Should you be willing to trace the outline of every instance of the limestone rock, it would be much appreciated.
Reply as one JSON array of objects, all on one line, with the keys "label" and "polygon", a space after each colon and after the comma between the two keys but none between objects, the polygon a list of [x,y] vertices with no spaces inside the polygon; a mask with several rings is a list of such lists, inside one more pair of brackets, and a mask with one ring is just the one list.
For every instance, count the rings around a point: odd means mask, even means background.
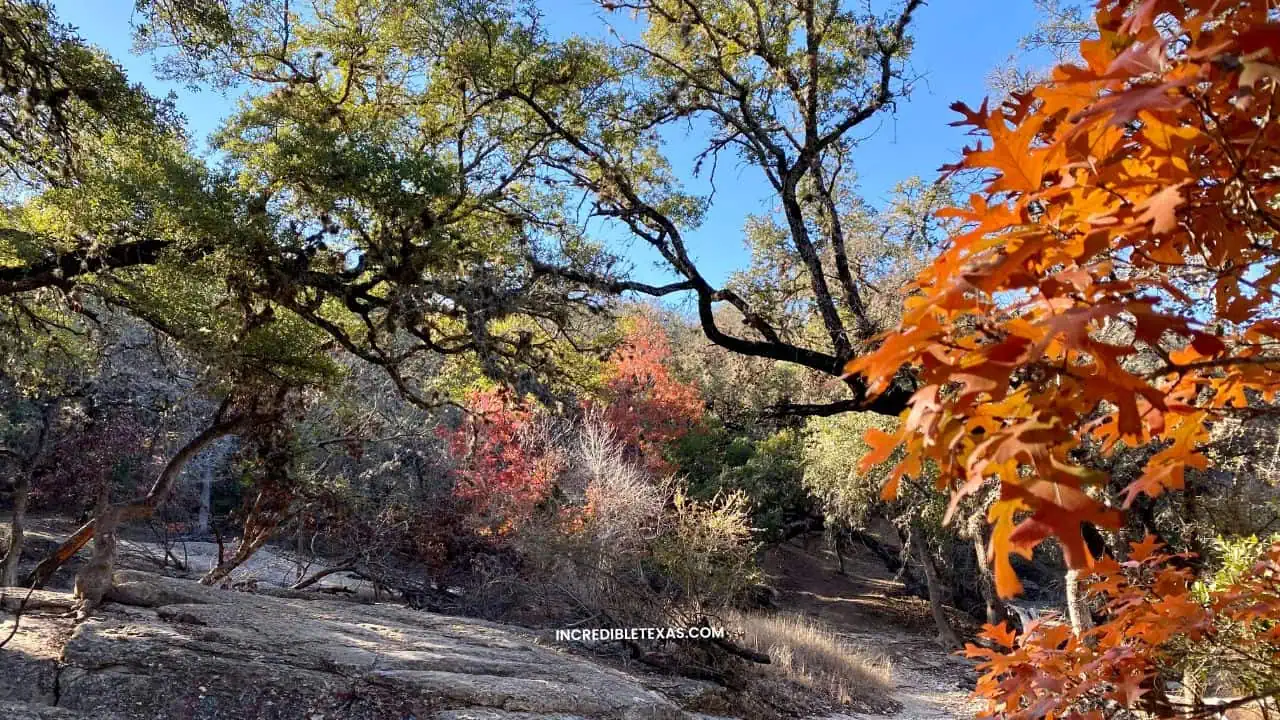
[{"label": "limestone rock", "polygon": [[[48,704],[83,715],[6,715],[0,717],[75,718],[103,712],[123,720],[182,718],[192,720],[365,719],[524,720],[535,718],[615,718],[619,720],[686,717],[674,703],[628,675],[542,645],[527,631],[475,620],[435,615],[388,605],[360,605],[329,600],[285,598],[216,590],[185,581],[137,572],[121,572],[107,604],[74,629],[58,656],[25,656],[22,672],[0,669],[0,698]],[[56,647],[58,628],[37,626],[34,619],[26,644]],[[17,676],[27,677],[28,692],[3,684]]]},{"label": "limestone rock", "polygon": [[[71,607],[71,600],[68,594],[62,596],[67,602],[60,605],[47,602],[39,603],[43,611],[52,611],[52,616],[38,615],[29,605],[19,625],[19,629],[0,652],[0,701],[28,702],[42,704],[53,704],[57,698],[57,684],[61,643],[66,638],[69,621],[59,617]],[[11,618],[0,615],[0,641],[8,636],[12,626]],[[7,718],[12,716],[0,711],[0,717]],[[55,593],[40,593],[47,596]]]}]

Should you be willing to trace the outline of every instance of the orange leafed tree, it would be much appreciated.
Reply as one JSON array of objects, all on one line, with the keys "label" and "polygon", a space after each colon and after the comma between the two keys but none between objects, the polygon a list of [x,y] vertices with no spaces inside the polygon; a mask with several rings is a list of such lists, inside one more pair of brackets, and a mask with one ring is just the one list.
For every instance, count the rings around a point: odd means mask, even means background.
[{"label": "orange leafed tree", "polygon": [[[1275,701],[1259,704],[1280,691],[1274,683],[1280,672],[1280,543],[1270,548],[1235,582],[1195,592],[1190,571],[1177,565],[1151,537],[1133,545],[1127,561],[1122,564],[1110,558],[1098,561],[1090,591],[1102,601],[1109,620],[1077,637],[1063,623],[1033,622],[1019,636],[1005,626],[987,627],[984,636],[994,647],[967,646],[966,655],[981,660],[977,694],[988,698],[985,717],[1033,720],[1044,718],[1097,718],[1117,716],[1123,708],[1139,709],[1155,717],[1204,717],[1239,707],[1247,718],[1265,717],[1258,709],[1266,707],[1274,718]],[[1261,687],[1211,705],[1186,692],[1170,693],[1162,675],[1177,667],[1192,646],[1213,655],[1216,667],[1226,673],[1264,677]]]},{"label": "orange leafed tree", "polygon": [[675,377],[669,365],[671,361],[670,343],[665,331],[656,319],[642,312],[625,319],[625,339],[605,364],[605,417],[624,445],[650,471],[659,475],[669,474],[674,468],[663,456],[665,447],[688,433],[703,417],[705,402],[697,387]]},{"label": "orange leafed tree", "polygon": [[[871,432],[868,466],[883,461],[901,444],[908,450],[884,490],[891,497],[902,477],[918,477],[925,462],[937,466],[939,487],[952,492],[953,506],[993,476],[1001,482],[1000,498],[990,509],[992,556],[999,592],[1007,597],[1021,590],[1008,554],[1028,555],[1041,540],[1056,536],[1071,567],[1084,569],[1093,563],[1081,535],[1081,522],[1116,528],[1121,510],[1140,494],[1152,496],[1182,487],[1187,472],[1208,465],[1204,447],[1216,422],[1272,410],[1280,384],[1280,326],[1275,289],[1280,276],[1280,105],[1280,27],[1272,0],[1105,0],[1097,5],[1098,38],[1081,43],[1079,61],[1057,67],[1049,80],[993,109],[954,105],[977,140],[957,167],[984,174],[984,190],[946,213],[965,225],[910,287],[902,324],[875,352],[848,365],[883,392],[908,365],[919,384],[896,434]],[[1085,448],[1107,455],[1122,445],[1153,444],[1161,448],[1119,498],[1103,497],[1105,476],[1082,462]]]}]

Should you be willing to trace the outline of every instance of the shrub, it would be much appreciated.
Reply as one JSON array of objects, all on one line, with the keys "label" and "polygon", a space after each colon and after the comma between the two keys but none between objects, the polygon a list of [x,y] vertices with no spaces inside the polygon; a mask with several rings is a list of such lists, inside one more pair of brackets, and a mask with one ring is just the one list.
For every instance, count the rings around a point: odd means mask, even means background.
[{"label": "shrub", "polygon": [[708,500],[725,493],[740,493],[745,496],[751,523],[758,540],[767,541],[779,540],[791,522],[808,516],[812,511],[812,497],[803,485],[804,465],[802,435],[794,429],[784,429],[760,439],[732,434],[720,424],[705,423],[672,445],[670,456],[680,471],[688,477],[689,493],[693,499]]},{"label": "shrub", "polygon": [[758,578],[748,517],[746,496],[741,493],[723,495],[706,502],[690,500],[683,489],[677,486],[671,496],[671,516],[668,530],[658,537],[654,550],[656,565],[667,579],[684,609],[698,618],[704,613],[735,604]]},{"label": "shrub", "polygon": [[646,469],[655,474],[667,474],[674,469],[664,456],[667,446],[688,434],[703,418],[704,402],[697,388],[676,378],[670,369],[671,353],[669,341],[663,328],[649,316],[638,315],[628,318],[625,341],[611,356],[605,368],[606,400],[604,416],[629,456],[637,458]]},{"label": "shrub", "polygon": [[600,412],[589,412],[580,422],[555,434],[559,439],[550,452],[561,458],[548,496],[523,523],[502,537],[502,544],[519,558],[506,568],[488,568],[474,600],[481,614],[515,613],[527,622],[560,624],[590,622],[603,626],[648,626],[691,623],[738,600],[757,577],[745,498],[738,494],[701,501],[691,500],[680,481],[654,476],[641,465]]},{"label": "shrub", "polygon": [[502,533],[529,519],[536,505],[546,499],[558,464],[556,456],[527,442],[526,435],[538,420],[538,412],[500,390],[475,393],[468,399],[472,413],[457,430],[441,432],[457,462],[455,494],[469,504],[478,528],[491,533]]},{"label": "shrub", "polygon": [[858,459],[865,455],[869,449],[863,437],[872,428],[884,430],[896,426],[896,420],[869,413],[847,413],[836,417],[811,419],[806,426],[803,448],[803,483],[821,502],[827,517],[852,527],[862,527],[870,514],[881,502],[880,493],[889,467],[888,463],[863,471],[857,467]]}]

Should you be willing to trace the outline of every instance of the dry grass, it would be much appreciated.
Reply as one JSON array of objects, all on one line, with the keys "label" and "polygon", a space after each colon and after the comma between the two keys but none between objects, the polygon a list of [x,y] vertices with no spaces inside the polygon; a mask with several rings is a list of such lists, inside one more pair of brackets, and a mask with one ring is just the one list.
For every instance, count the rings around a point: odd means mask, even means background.
[{"label": "dry grass", "polygon": [[771,663],[767,668],[782,679],[807,687],[835,703],[879,706],[890,694],[893,686],[891,669],[887,659],[855,648],[843,641],[830,629],[815,621],[800,615],[783,614],[734,613],[725,619],[729,629],[737,634],[737,642],[769,655]]}]

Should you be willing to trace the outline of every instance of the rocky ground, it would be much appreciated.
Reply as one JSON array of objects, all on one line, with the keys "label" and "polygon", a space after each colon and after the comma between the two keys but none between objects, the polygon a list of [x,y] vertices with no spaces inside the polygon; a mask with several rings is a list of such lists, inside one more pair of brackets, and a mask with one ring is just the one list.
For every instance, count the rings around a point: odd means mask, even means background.
[{"label": "rocky ground", "polygon": [[[72,599],[64,592],[35,592],[26,603],[18,632],[0,653],[0,717],[123,720],[187,718],[192,720],[434,718],[446,720],[530,720],[537,718],[708,718],[682,709],[702,706],[698,695],[724,692],[710,683],[686,682],[602,664],[555,644],[548,633],[407,609],[387,603],[341,601],[320,593],[282,590],[307,571],[282,551],[262,551],[232,579],[256,592],[230,592],[134,569],[120,571],[108,604],[79,626],[66,614]],[[779,593],[779,607],[819,618],[859,648],[874,649],[891,660],[898,710],[891,715],[902,720],[972,717],[972,668],[933,643],[926,604],[907,597],[876,563],[854,558],[843,576],[813,539],[776,547],[764,559],[764,570]],[[122,566],[159,569],[160,547],[137,539],[123,546]],[[213,564],[217,547],[190,543],[173,549],[192,577]],[[360,578],[339,574],[325,579],[328,588],[346,588],[345,598],[377,599]],[[35,544],[51,546],[63,527],[36,527]],[[11,590],[1,602],[11,612],[24,598]],[[0,623],[0,642],[12,626]],[[885,717],[861,714],[828,719]]]},{"label": "rocky ground", "polygon": [[[430,614],[389,605],[223,591],[137,571],[121,571],[106,606],[79,626],[60,614],[71,606],[66,593],[36,592],[30,597],[20,630],[0,654],[0,696],[12,703],[4,717],[50,717],[48,706],[74,712],[66,717],[120,720],[162,718],[214,720],[349,718],[355,720],[391,718],[484,719],[545,717],[622,718],[677,718],[685,715],[676,704],[627,675],[553,648],[532,633],[479,621]],[[23,599],[11,594],[3,602],[11,612]]]}]

